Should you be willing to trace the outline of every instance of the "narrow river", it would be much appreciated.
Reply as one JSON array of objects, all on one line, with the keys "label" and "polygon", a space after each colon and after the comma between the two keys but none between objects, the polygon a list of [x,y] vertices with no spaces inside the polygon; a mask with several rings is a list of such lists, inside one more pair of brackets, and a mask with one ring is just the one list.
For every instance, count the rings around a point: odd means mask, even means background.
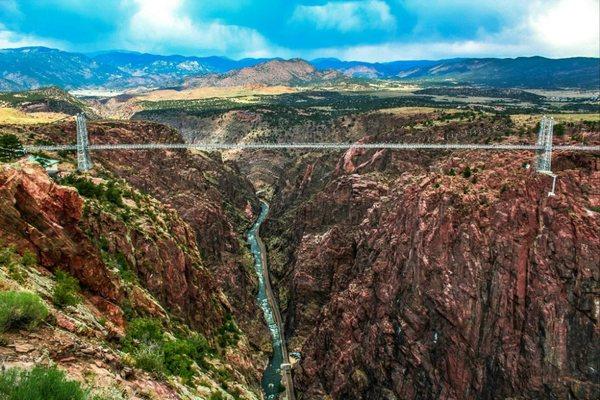
[{"label": "narrow river", "polygon": [[263,248],[260,243],[259,230],[261,225],[267,217],[269,210],[269,205],[261,201],[261,211],[258,218],[248,233],[247,237],[254,258],[255,268],[259,284],[259,290],[257,296],[257,301],[262,309],[272,337],[273,350],[273,354],[263,376],[262,385],[266,400],[276,400],[280,392],[281,384],[281,375],[280,366],[283,361],[283,353],[281,335],[279,327],[276,321],[275,315],[268,298],[268,283],[264,277],[268,275],[265,270],[266,266],[264,263],[266,259],[266,254],[263,254]]}]

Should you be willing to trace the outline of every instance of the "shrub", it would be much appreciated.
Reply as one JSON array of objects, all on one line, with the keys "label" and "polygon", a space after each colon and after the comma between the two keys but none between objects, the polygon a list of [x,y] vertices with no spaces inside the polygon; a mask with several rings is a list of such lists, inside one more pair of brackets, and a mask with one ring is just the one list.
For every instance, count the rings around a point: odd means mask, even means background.
[{"label": "shrub", "polygon": [[10,330],[22,328],[22,327],[33,328],[40,324],[48,315],[48,310],[39,296],[33,293],[25,292],[7,291],[9,292],[0,292],[0,332],[5,332]]},{"label": "shrub", "polygon": [[137,367],[149,372],[160,374],[164,372],[164,354],[159,344],[150,343],[152,344],[143,345],[137,348],[133,353],[134,360]]},{"label": "shrub", "polygon": [[60,308],[77,305],[81,302],[81,298],[78,292],[80,289],[78,281],[68,273],[59,270],[55,274],[55,279],[56,283],[53,292],[53,301],[56,306]]},{"label": "shrub", "polygon": [[204,358],[213,352],[206,339],[201,334],[192,334],[185,338],[178,338],[170,341],[164,337],[162,325],[159,320],[150,318],[139,318],[133,320],[129,325],[126,334],[121,343],[124,350],[132,355],[136,366],[147,371],[178,376],[189,382],[194,375],[194,363],[203,368],[208,369],[208,364]]},{"label": "shrub", "polygon": [[100,185],[96,185],[91,181],[85,178],[73,176],[72,175],[65,178],[62,183],[67,184],[76,188],[79,194],[84,197],[91,198],[101,198],[103,194],[103,190]]},{"label": "shrub", "polygon": [[29,250],[25,250],[21,258],[21,262],[24,266],[28,267],[37,264],[38,260],[35,254]]},{"label": "shrub", "polygon": [[177,340],[166,342],[163,347],[164,357],[164,365],[166,369],[170,374],[179,376],[185,380],[190,380],[194,374],[193,368],[192,370],[193,361],[190,357],[194,350],[193,346],[188,340]]},{"label": "shrub", "polygon": [[125,351],[129,352],[135,349],[140,344],[146,345],[157,344],[162,344],[164,335],[163,334],[163,328],[161,323],[159,320],[150,318],[138,318],[131,321],[127,328],[127,331],[125,336],[121,342]]},{"label": "shrub", "polygon": [[225,321],[221,327],[217,330],[218,338],[218,342],[221,347],[235,346],[238,342],[240,338],[240,331],[237,327],[233,318],[231,314],[226,314]]},{"label": "shrub", "polygon": [[198,334],[187,339],[178,339],[166,342],[163,347],[165,364],[165,368],[170,374],[179,376],[187,380],[192,378],[194,373],[192,366],[194,362],[201,368],[208,369],[209,365],[205,360],[206,355],[212,354],[212,350],[204,337]]},{"label": "shrub", "polygon": [[106,200],[122,208],[124,204],[122,199],[122,195],[121,191],[117,188],[115,187],[114,182],[110,182],[108,186],[104,195],[105,195]]},{"label": "shrub", "polygon": [[559,124],[554,125],[554,131],[553,129],[554,134],[560,137],[563,137],[565,134],[565,125],[561,123]]},{"label": "shrub", "polygon": [[472,172],[470,166],[466,166],[466,167],[462,172],[462,174],[463,178],[468,179],[470,176],[471,178]]},{"label": "shrub", "polygon": [[7,400],[86,400],[88,396],[87,392],[82,388],[78,382],[68,380],[63,372],[55,368],[48,368],[36,366],[31,370],[27,371],[19,369],[10,369],[6,371],[0,372],[0,398]]},{"label": "shrub", "polygon": [[75,187],[80,195],[87,198],[91,198],[103,201],[107,201],[119,207],[123,207],[124,205],[122,198],[122,191],[116,187],[115,183],[111,181],[106,185],[101,184],[97,185],[91,181],[83,177],[79,177],[74,175],[71,175],[63,179],[61,183]]}]

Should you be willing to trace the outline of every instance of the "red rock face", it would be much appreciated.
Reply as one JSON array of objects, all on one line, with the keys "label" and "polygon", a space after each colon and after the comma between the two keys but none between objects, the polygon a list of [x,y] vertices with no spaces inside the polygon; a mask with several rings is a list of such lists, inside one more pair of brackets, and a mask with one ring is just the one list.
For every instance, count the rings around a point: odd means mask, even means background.
[{"label": "red rock face", "polygon": [[[177,303],[182,306],[195,308],[194,313],[187,312],[189,318],[203,319],[203,314],[195,304],[195,293],[206,293],[206,289],[221,289],[228,296],[227,309],[235,316],[254,343],[260,343],[269,336],[264,324],[254,317],[260,313],[253,296],[257,286],[255,274],[243,258],[244,234],[253,219],[243,220],[247,209],[258,210],[258,202],[251,185],[239,172],[234,165],[223,163],[218,155],[211,157],[205,154],[194,155],[184,151],[158,151],[147,152],[129,151],[94,154],[94,160],[134,186],[151,195],[175,210],[192,229],[181,233],[188,243],[196,242],[202,263],[211,273],[213,279],[206,279],[201,274],[193,278],[183,273],[190,279],[185,286],[170,278],[172,271],[163,271],[157,275],[149,262],[144,275],[162,276],[165,286],[160,282],[153,283],[172,296],[179,296]],[[90,136],[92,143],[181,142],[177,132],[162,125],[140,122],[90,125]],[[144,258],[149,260],[177,250],[166,242],[164,248],[151,246]],[[187,268],[179,270],[194,270],[190,262],[182,255],[179,259]]]},{"label": "red rock face", "polygon": [[[92,237],[104,237],[110,253],[121,252],[126,258],[142,284],[163,306],[201,332],[210,335],[222,325],[224,315],[230,312],[249,339],[251,348],[239,352],[236,356],[244,362],[238,365],[252,383],[258,385],[266,361],[261,349],[269,342],[269,334],[263,320],[255,317],[262,314],[255,301],[256,280],[250,257],[245,256],[244,232],[249,227],[259,204],[251,185],[237,170],[235,165],[223,162],[218,155],[194,154],[184,151],[169,151],[160,150],[146,152],[126,151],[93,153],[92,161],[141,191],[159,200],[169,216],[163,225],[151,220],[141,231],[133,229],[107,213],[91,213],[80,223]],[[161,125],[142,122],[106,122],[89,125],[90,142],[97,143],[182,142],[176,131]],[[58,143],[67,143],[75,138],[74,123],[34,127],[36,137]],[[164,312],[145,296],[128,292],[128,298],[133,306],[139,306],[149,314],[159,316]]]},{"label": "red rock face", "polygon": [[43,266],[51,270],[64,269],[76,276],[84,286],[111,301],[121,301],[123,293],[116,276],[105,267],[96,249],[84,233],[79,224],[82,217],[83,201],[74,189],[59,186],[50,180],[44,170],[38,166],[25,164],[17,168],[0,168],[0,240],[8,244],[13,244],[22,251],[28,249],[34,252]]},{"label": "red rock face", "polygon": [[[221,301],[216,283],[209,271],[203,266],[195,243],[193,230],[173,212],[169,216],[173,220],[167,220],[168,235],[162,232],[159,225],[146,225],[143,230],[133,229],[111,214],[91,210],[81,223],[91,237],[104,238],[107,249],[110,254],[122,253],[142,286],[171,313],[182,318],[192,326],[206,334],[210,334],[221,325],[225,308]],[[164,310],[136,286],[128,292],[129,301],[133,307],[144,310],[149,314],[159,317],[165,317]]]},{"label": "red rock face", "polygon": [[[598,398],[600,388],[597,364],[600,354],[598,283],[600,279],[600,214],[591,210],[599,205],[600,174],[597,157],[566,155],[554,157],[555,172],[559,174],[555,197],[547,197],[551,179],[521,166],[532,159],[529,154],[484,154],[472,152],[441,158],[425,169],[413,163],[412,172],[383,178],[376,171],[386,168],[405,168],[384,152],[342,155],[331,179],[295,212],[284,214],[284,193],[273,204],[274,219],[288,214],[290,230],[283,231],[276,220],[270,223],[269,235],[281,235],[293,246],[289,261],[277,274],[281,291],[287,295],[286,325],[291,344],[290,351],[300,351],[303,358],[295,372],[296,387],[310,400],[330,396],[335,399],[401,399]],[[295,192],[287,193],[289,199],[306,192],[306,183],[317,163],[300,172]],[[476,172],[467,178],[460,174],[468,164]],[[443,173],[455,167],[456,177]]]},{"label": "red rock face", "polygon": [[29,164],[21,164],[19,168],[0,168],[0,239],[5,243],[16,245],[19,250],[29,249],[37,255],[41,265],[52,271],[61,268],[73,274],[90,293],[89,299],[112,321],[120,327],[124,326],[123,313],[119,307],[125,298],[140,312],[157,316],[164,316],[164,310],[138,288],[127,294],[120,278],[103,260],[99,249],[91,239],[105,237],[110,254],[122,253],[131,265],[142,285],[164,306],[175,315],[182,317],[192,326],[209,335],[221,325],[226,303],[220,296],[216,283],[209,271],[202,265],[192,229],[172,211],[171,221],[165,221],[169,234],[160,233],[158,226],[148,225],[143,230],[133,229],[105,211],[92,210],[83,215],[83,200],[74,189],[55,184],[41,167]]},{"label": "red rock face", "polygon": [[[148,287],[162,288],[157,296],[162,302],[167,294],[189,318],[203,319],[203,313],[197,309],[193,312],[189,311],[195,301],[194,290],[219,289],[227,294],[226,308],[235,316],[254,343],[262,343],[269,336],[264,324],[254,318],[261,313],[255,302],[254,293],[257,286],[256,278],[249,261],[245,260],[243,254],[244,239],[243,235],[253,218],[244,220],[247,213],[258,210],[258,202],[251,184],[239,172],[234,164],[224,163],[218,155],[194,154],[184,151],[144,151],[95,152],[92,156],[92,161],[101,165],[136,188],[154,197],[177,212],[188,225],[184,227],[174,224],[170,228],[177,239],[175,243],[136,244],[136,254],[142,259],[137,264],[143,277],[148,277]],[[163,125],[134,121],[128,122],[108,122],[89,125],[90,141],[95,144],[105,143],[168,142],[175,143],[182,141],[177,132]],[[74,123],[36,128],[36,136],[57,143],[68,143],[75,135]],[[212,279],[204,279],[201,273],[196,277],[191,277],[183,272],[195,270],[188,256],[178,253],[177,243],[188,245],[194,242],[199,251],[201,263],[211,272]],[[171,270],[154,271],[151,260],[158,259],[173,260]],[[190,279],[183,284],[170,276],[185,276]],[[109,239],[119,242],[120,235],[105,235]],[[128,250],[132,243],[119,243]],[[191,283],[197,281],[197,288]]]}]

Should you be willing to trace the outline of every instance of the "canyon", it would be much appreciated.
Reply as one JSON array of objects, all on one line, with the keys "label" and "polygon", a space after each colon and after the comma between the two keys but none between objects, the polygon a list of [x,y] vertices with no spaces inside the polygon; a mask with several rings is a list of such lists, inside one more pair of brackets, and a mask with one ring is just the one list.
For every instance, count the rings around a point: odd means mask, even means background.
[{"label": "canyon", "polygon": [[[7,332],[0,356],[10,366],[27,366],[40,360],[58,365],[80,380],[94,372],[96,386],[116,386],[131,398],[186,398],[191,389],[201,398],[261,399],[263,375],[273,351],[269,330],[255,296],[260,288],[247,236],[260,214],[260,200],[267,200],[271,209],[261,228],[272,285],[283,319],[283,331],[292,360],[293,385],[298,399],[425,399],[567,398],[590,399],[598,397],[600,244],[600,163],[597,154],[556,151],[552,163],[557,179],[556,196],[548,196],[552,178],[534,171],[532,152],[426,151],[352,148],[346,151],[259,150],[214,152],[168,150],[93,152],[93,170],[77,174],[74,154],[63,151],[39,155],[58,162],[58,174],[51,179],[42,167],[24,158],[0,164],[0,240],[11,248],[15,259],[33,253],[37,262],[17,273],[7,264],[0,269],[3,290],[34,290],[48,305],[52,319],[36,332]],[[298,108],[307,99],[330,101],[323,92],[277,95],[282,103],[272,107],[252,104],[243,109],[146,108],[131,120],[90,120],[88,128],[91,144],[142,143],[286,141],[290,136],[299,141],[442,143],[532,143],[536,136],[536,120],[483,111],[404,107],[325,115],[320,105]],[[167,336],[179,340],[201,334],[212,349],[196,363],[192,379],[158,374],[142,369],[126,342],[138,320],[159,319]],[[68,119],[46,124],[2,125],[2,132],[14,135],[23,143],[73,144],[76,126]],[[53,276],[64,270],[80,282],[83,301],[79,306],[63,308],[52,306]],[[600,144],[599,124],[582,120],[565,123],[554,144]],[[108,195],[109,190],[120,192],[121,201]]]}]

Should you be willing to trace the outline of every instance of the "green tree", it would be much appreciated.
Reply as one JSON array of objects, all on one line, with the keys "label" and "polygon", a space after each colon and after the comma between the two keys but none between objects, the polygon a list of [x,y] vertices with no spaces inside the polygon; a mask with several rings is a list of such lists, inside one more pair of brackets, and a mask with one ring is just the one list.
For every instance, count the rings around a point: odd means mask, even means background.
[{"label": "green tree", "polygon": [[555,135],[560,137],[564,136],[565,132],[565,125],[561,123],[562,124],[556,124],[554,127],[554,133]]},{"label": "green tree", "polygon": [[0,136],[0,162],[10,162],[21,157],[25,154],[23,147],[16,135],[10,134],[4,134]]},{"label": "green tree", "polygon": [[470,166],[466,166],[466,168],[462,171],[462,175],[465,179],[469,179],[467,178],[471,177],[472,173]]}]

